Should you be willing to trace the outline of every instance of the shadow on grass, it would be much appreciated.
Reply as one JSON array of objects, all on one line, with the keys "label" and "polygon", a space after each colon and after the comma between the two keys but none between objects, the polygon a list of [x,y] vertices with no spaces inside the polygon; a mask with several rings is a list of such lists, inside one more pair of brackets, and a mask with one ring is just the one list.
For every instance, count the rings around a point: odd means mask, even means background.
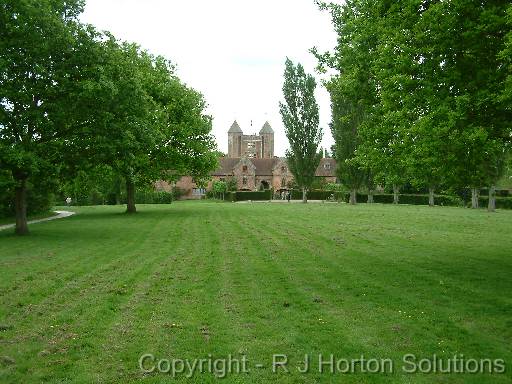
[{"label": "shadow on grass", "polygon": [[191,208],[190,204],[187,208],[172,204],[173,205],[137,205],[137,213],[126,213],[126,208],[123,206],[106,206],[80,207],[74,210],[77,214],[71,218],[90,221],[98,220],[119,219],[131,218],[135,220],[148,219],[152,218],[157,219],[172,217],[177,218],[196,216],[200,216],[202,208],[198,207]]},{"label": "shadow on grass", "polygon": [[[194,207],[190,205],[180,207],[178,204],[166,205],[141,205],[137,206],[137,212],[132,214],[126,213],[126,207],[121,205],[111,206],[67,207],[57,207],[55,209],[75,211],[75,215],[53,221],[29,225],[29,236],[16,236],[13,229],[0,230],[0,239],[17,239],[25,241],[32,239],[58,241],[67,241],[76,236],[82,240],[87,239],[91,241],[110,238],[117,233],[121,238],[124,234],[123,224],[128,231],[133,231],[139,223],[144,230],[152,227],[147,225],[151,222],[157,223],[162,220],[171,218],[178,221],[185,218],[204,216],[204,210],[200,206]],[[111,225],[101,224],[111,222]]]}]

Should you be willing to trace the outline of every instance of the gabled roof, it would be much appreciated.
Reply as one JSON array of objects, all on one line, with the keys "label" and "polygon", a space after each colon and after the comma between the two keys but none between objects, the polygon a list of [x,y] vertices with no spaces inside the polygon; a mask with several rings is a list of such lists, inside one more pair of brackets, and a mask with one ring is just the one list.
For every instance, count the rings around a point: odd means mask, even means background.
[{"label": "gabled roof", "polygon": [[221,176],[232,175],[233,171],[233,169],[240,160],[239,158],[232,158],[222,157],[220,158],[219,159],[219,168],[218,168],[214,171],[213,171],[212,175],[217,176]]},{"label": "gabled roof", "polygon": [[269,158],[267,159],[250,159],[250,160],[254,165],[256,169],[255,170],[255,175],[258,176],[269,176],[273,174],[272,169],[273,171],[274,165],[279,159],[275,158]]},{"label": "gabled roof", "polygon": [[[214,171],[211,175],[218,176],[228,176],[233,174],[233,170],[240,162],[245,161],[252,163],[255,168],[255,176],[272,176],[276,167],[280,164],[286,163],[286,158],[256,159],[247,159],[223,157],[219,159],[219,168]],[[314,176],[331,177],[336,177],[336,161],[331,158],[322,158]]]},{"label": "gabled roof", "polygon": [[238,124],[236,120],[235,120],[228,131],[228,133],[243,133],[243,132]]},{"label": "gabled roof", "polygon": [[260,131],[259,134],[273,134],[274,132],[267,120],[266,121]]},{"label": "gabled roof", "polygon": [[316,170],[315,175],[315,176],[330,177],[335,177],[336,175],[336,163],[335,159],[331,158],[322,158],[319,165]]}]

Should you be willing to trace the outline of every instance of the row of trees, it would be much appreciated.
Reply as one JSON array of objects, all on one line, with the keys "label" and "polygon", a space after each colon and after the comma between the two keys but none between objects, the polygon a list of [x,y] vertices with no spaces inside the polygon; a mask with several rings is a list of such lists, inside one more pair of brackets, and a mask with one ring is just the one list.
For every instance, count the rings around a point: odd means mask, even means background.
[{"label": "row of trees", "polygon": [[385,0],[347,0],[344,4],[320,3],[321,9],[330,11],[338,40],[335,51],[328,53],[313,52],[319,60],[319,70],[324,73],[334,73],[326,83],[332,102],[332,133],[335,140],[334,155],[337,159],[339,179],[352,190],[354,204],[356,190],[364,186],[371,192],[375,183],[393,185],[397,203],[399,187],[407,182],[430,190],[430,204],[434,205],[434,191],[443,188],[471,187],[473,207],[478,206],[478,190],[485,186],[490,187],[489,209],[494,210],[496,181],[502,176],[510,145],[512,113],[512,7],[508,1],[492,1],[478,2],[467,0],[438,1],[410,0],[397,2]]},{"label": "row of trees", "polygon": [[135,212],[135,189],[137,185],[147,184],[159,179],[168,179],[180,174],[190,174],[199,179],[206,176],[216,165],[213,139],[211,135],[211,117],[205,114],[205,102],[201,94],[183,84],[176,75],[174,66],[163,57],[153,56],[136,45],[119,41],[109,33],[100,33],[91,26],[80,23],[77,16],[82,12],[83,3],[79,0],[5,0],[0,5],[0,49],[2,56],[0,63],[0,168],[14,189],[17,234],[28,234],[26,211],[27,205],[27,189],[30,183],[55,178],[70,179],[79,172],[93,172],[100,167],[108,167],[111,172],[125,181],[127,196],[127,212]]}]

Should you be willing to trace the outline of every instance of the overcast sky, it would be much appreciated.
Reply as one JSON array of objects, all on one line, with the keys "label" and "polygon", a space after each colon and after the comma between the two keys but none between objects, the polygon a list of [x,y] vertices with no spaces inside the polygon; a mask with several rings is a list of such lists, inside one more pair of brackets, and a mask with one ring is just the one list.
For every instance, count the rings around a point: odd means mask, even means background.
[{"label": "overcast sky", "polygon": [[328,14],[319,11],[313,0],[143,0],[88,0],[81,20],[94,25],[99,29],[110,31],[119,39],[135,42],[152,53],[163,55],[177,65],[179,77],[189,85],[203,93],[208,104],[208,113],[213,116],[213,131],[220,151],[227,152],[227,131],[235,118],[246,134],[258,132],[265,121],[269,121],[275,132],[275,154],[282,156],[288,144],[279,112],[278,104],[282,97],[282,87],[285,57],[301,62],[307,71],[317,78],[317,98],[320,108],[320,121],[324,132],[323,147],[330,148],[332,140],[328,126],[330,119],[330,105],[328,93],[321,85],[319,75],[314,71],[316,60],[308,51],[315,45],[322,51],[331,50],[337,41]]}]

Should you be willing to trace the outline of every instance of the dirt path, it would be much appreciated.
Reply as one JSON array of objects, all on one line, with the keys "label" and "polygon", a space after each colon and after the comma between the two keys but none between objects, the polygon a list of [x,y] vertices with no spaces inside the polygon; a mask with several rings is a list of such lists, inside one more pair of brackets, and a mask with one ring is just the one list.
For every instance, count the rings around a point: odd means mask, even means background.
[{"label": "dirt path", "polygon": [[[58,214],[56,215],[41,219],[34,220],[28,221],[28,224],[32,224],[37,223],[63,218],[71,216],[75,214],[75,212],[67,211],[53,211]],[[9,224],[5,225],[1,225],[0,227],[0,231],[3,230],[16,227],[15,226],[15,224]]]}]

